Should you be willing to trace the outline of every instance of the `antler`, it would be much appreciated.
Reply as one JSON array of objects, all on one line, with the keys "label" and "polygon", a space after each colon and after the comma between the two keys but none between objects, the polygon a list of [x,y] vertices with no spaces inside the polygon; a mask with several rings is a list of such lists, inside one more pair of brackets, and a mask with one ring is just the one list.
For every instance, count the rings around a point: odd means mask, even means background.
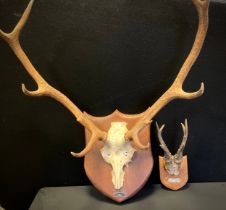
[{"label": "antler", "polygon": [[[204,83],[201,83],[201,87],[198,91],[190,93],[183,90],[183,84],[191,68],[197,59],[199,55],[205,39],[208,27],[208,16],[209,0],[192,0],[195,6],[198,13],[199,21],[198,29],[194,43],[192,48],[187,58],[181,68],[175,80],[169,89],[150,107],[143,113],[143,117],[128,131],[126,135],[127,139],[132,140],[136,139],[136,141],[139,141],[138,134],[145,126],[151,122],[150,120],[166,105],[171,101],[175,99],[192,99],[196,98],[200,96],[204,93]],[[141,145],[140,148],[145,149],[149,147],[149,143],[148,145]]]},{"label": "antler", "polygon": [[22,90],[26,95],[31,96],[48,96],[56,100],[66,107],[77,119],[82,125],[89,129],[92,134],[91,138],[84,150],[79,153],[75,153],[71,152],[73,156],[81,157],[91,150],[94,144],[99,140],[105,140],[107,135],[105,132],[96,127],[94,123],[68,98],[62,93],[54,88],[46,82],[34,67],[25,53],[21,47],[19,41],[19,37],[22,30],[29,16],[34,0],[31,0],[18,23],[11,33],[6,33],[0,30],[0,37],[4,39],[9,45],[15,54],[21,62],[28,73],[34,79],[38,86],[38,89],[34,91],[30,91],[26,88],[24,84],[22,84]]},{"label": "antler", "polygon": [[172,155],[164,141],[162,136],[162,132],[165,126],[165,124],[162,125],[160,129],[159,126],[157,122],[156,123],[157,132],[159,143],[160,141],[160,146],[163,150],[164,151],[164,155],[167,159],[171,157]]},{"label": "antler", "polygon": [[[188,126],[187,119],[185,119],[185,123],[183,124],[182,122],[181,124],[183,131],[183,138],[181,143],[178,149],[176,154],[174,155],[175,159],[180,160],[183,156],[183,151],[185,147],[188,137]],[[156,121],[157,133],[157,135],[160,143],[160,147],[162,148],[165,154],[163,155],[167,158],[165,159],[168,159],[168,157],[172,157],[172,155],[164,141],[162,137],[162,132],[165,126],[166,125],[162,125],[160,129]]]},{"label": "antler", "polygon": [[[38,86],[38,89],[34,91],[29,91],[22,83],[22,89],[25,94],[29,96],[48,96],[56,100],[62,104],[68,109],[72,112],[72,113],[83,126],[88,128],[92,134],[91,138],[85,149],[78,153],[72,153],[72,155],[80,157],[85,155],[86,153],[90,151],[94,144],[99,140],[105,140],[107,135],[105,131],[100,130],[88,117],[86,114],[85,114],[62,93],[54,88],[46,82],[34,67],[21,47],[19,41],[19,37],[22,30],[29,16],[34,0],[31,0],[25,11],[22,16],[18,23],[11,33],[6,33],[0,30],[0,37],[4,39],[9,45],[15,54],[21,62],[31,77],[34,79]],[[198,30],[194,44],[192,49],[188,57],[185,62],[171,87],[155,102],[153,106],[149,107],[143,114],[142,118],[126,133],[126,138],[133,141],[137,147],[141,149],[145,149],[149,147],[149,145],[143,145],[140,141],[138,137],[139,132],[147,125],[151,123],[151,119],[156,115],[158,111],[172,100],[177,98],[190,99],[198,97],[202,95],[204,91],[204,84],[202,83],[199,91],[192,93],[188,93],[183,90],[182,87],[184,81],[191,68],[198,56],[202,47],[206,34],[208,26],[208,12],[209,0],[193,0],[199,15],[199,25]]]},{"label": "antler", "polygon": [[184,134],[183,137],[182,141],[179,148],[178,149],[176,155],[175,153],[175,158],[179,160],[183,157],[183,151],[186,145],[186,144],[188,137],[188,126],[187,119],[185,119],[185,123],[183,124],[182,122],[181,124],[183,131]]}]

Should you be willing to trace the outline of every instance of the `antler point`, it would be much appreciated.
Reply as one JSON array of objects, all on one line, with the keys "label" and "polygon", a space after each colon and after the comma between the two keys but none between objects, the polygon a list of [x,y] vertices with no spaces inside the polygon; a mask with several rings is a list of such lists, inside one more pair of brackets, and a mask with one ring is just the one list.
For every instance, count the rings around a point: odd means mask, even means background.
[{"label": "antler point", "polygon": [[166,124],[163,124],[160,129],[161,132],[164,128],[166,126],[164,125]]},{"label": "antler point", "polygon": [[79,154],[81,153],[70,152],[73,157],[83,157]]},{"label": "antler point", "polygon": [[205,86],[203,81],[201,84],[201,88],[200,88],[204,94]]},{"label": "antler point", "polygon": [[24,83],[22,83],[22,92],[26,95],[28,95],[29,92],[26,87]]}]

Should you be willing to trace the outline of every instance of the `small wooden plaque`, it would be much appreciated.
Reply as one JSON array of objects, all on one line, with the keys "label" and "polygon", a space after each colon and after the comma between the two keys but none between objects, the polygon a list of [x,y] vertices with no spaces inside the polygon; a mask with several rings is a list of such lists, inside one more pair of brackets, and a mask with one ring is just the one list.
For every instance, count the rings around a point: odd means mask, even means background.
[{"label": "small wooden plaque", "polygon": [[187,160],[187,156],[183,156],[183,158],[181,164],[180,174],[178,175],[179,176],[171,175],[166,171],[164,167],[165,163],[164,157],[160,156],[159,157],[159,161],[160,179],[162,184],[166,187],[172,190],[178,190],[184,186],[185,186],[188,180],[188,169]]}]

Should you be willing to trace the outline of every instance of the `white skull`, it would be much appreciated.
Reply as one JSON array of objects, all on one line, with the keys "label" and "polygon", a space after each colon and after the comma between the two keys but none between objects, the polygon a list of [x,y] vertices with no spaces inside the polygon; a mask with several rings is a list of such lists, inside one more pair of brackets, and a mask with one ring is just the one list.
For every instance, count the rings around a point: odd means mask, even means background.
[{"label": "white skull", "polygon": [[122,188],[123,187],[124,177],[125,172],[124,171],[124,167],[128,165],[128,164],[131,160],[135,151],[136,150],[132,147],[130,142],[125,140],[125,134],[126,134],[128,130],[125,122],[112,122],[110,128],[108,132],[107,139],[104,146],[101,150],[102,158],[103,156],[104,160],[112,166],[112,182],[113,184],[115,189],[118,190]]}]

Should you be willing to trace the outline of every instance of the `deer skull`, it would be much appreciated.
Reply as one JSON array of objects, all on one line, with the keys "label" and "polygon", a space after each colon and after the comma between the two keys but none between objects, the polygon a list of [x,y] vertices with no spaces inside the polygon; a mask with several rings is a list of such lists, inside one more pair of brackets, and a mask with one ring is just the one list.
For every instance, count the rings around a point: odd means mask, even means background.
[{"label": "deer skull", "polygon": [[135,151],[135,150],[131,145],[130,141],[126,141],[125,136],[128,130],[127,127],[127,123],[123,122],[112,122],[109,130],[107,135],[107,139],[104,146],[100,151],[102,156],[104,160],[112,166],[112,182],[114,186],[114,187],[117,191],[123,187],[124,176],[125,172],[124,171],[124,167],[128,165],[132,158]]}]

